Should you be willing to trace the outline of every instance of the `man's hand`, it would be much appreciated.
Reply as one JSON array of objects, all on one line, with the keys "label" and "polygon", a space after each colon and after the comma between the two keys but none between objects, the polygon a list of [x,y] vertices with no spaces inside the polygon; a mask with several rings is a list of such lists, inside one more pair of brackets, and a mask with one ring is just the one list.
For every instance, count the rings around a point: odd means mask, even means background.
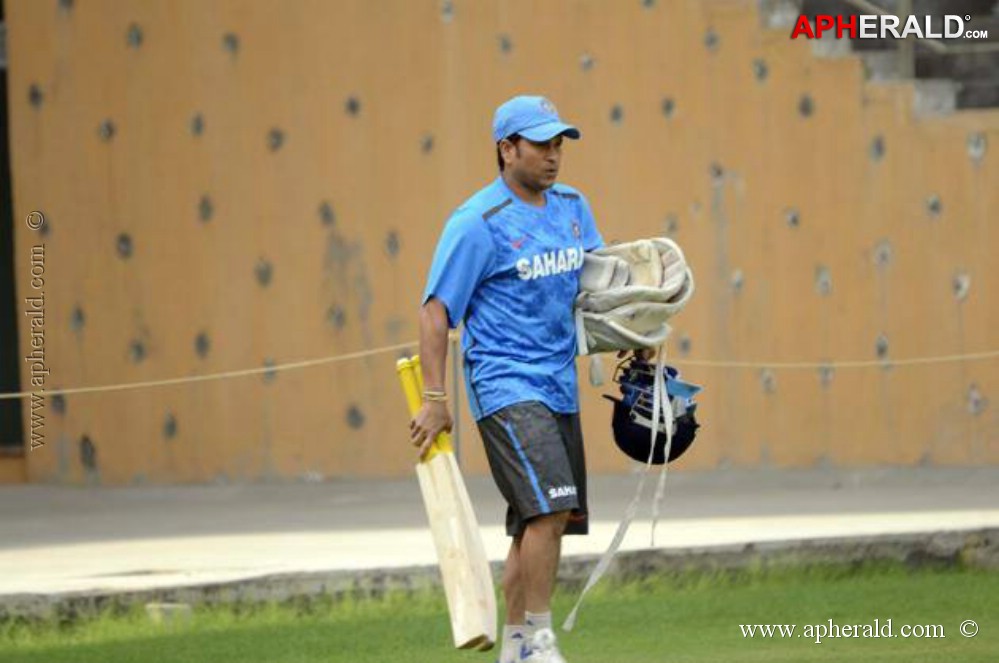
[{"label": "man's hand", "polygon": [[426,401],[410,424],[411,443],[419,448],[419,457],[423,457],[439,433],[443,431],[450,432],[453,426],[453,421],[445,401]]}]

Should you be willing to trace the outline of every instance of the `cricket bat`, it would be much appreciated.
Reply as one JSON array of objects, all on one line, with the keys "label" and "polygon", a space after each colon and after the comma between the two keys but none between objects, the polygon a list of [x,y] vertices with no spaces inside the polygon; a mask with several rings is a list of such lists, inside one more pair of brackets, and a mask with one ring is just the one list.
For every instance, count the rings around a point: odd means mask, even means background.
[{"label": "cricket bat", "polygon": [[[486,650],[491,649],[496,641],[497,611],[493,579],[475,514],[454,455],[449,432],[441,432],[415,467],[437,555],[450,617],[455,648]],[[415,416],[422,405],[422,373],[418,356],[398,360],[396,366],[411,415]]]}]

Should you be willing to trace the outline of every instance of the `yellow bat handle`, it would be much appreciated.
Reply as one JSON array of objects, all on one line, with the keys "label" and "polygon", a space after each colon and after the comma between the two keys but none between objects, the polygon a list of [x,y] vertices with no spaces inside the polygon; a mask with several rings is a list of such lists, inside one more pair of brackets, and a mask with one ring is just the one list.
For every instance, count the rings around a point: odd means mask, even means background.
[{"label": "yellow bat handle", "polygon": [[422,395],[424,388],[424,381],[422,371],[422,364],[419,355],[415,355],[410,359],[413,367],[413,371],[420,394]]},{"label": "yellow bat handle", "polygon": [[422,397],[415,377],[411,358],[402,358],[396,361],[396,368],[411,416],[415,416],[422,404]]},{"label": "yellow bat handle", "polygon": [[[402,358],[397,361],[396,368],[406,399],[411,416],[415,416],[422,407],[422,377],[419,356],[415,355],[411,358]],[[446,452],[454,452],[449,433],[441,432],[435,439],[424,456],[420,458],[422,462],[427,462],[433,458],[439,453]]]}]

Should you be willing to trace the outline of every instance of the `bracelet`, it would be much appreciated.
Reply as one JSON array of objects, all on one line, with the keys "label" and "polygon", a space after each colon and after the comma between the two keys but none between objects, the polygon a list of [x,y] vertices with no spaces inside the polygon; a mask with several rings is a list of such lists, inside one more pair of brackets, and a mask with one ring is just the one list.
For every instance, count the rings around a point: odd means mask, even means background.
[{"label": "bracelet", "polygon": [[424,391],[423,394],[424,401],[433,402],[447,402],[448,398],[446,392],[442,391]]}]

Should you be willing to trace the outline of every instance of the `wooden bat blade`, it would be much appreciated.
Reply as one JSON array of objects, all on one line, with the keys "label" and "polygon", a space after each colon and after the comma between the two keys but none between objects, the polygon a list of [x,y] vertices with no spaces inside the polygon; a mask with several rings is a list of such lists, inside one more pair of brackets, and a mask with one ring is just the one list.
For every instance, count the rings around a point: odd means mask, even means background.
[{"label": "wooden bat blade", "polygon": [[490,649],[496,641],[496,623],[497,609],[494,583],[476,515],[455,457],[453,453],[443,454],[443,458],[450,468],[450,475],[455,485],[455,496],[462,521],[467,524],[463,532],[467,534],[465,544],[475,571],[475,577],[479,584],[477,597],[479,610],[486,627],[488,638],[482,642],[478,648],[483,651]]},{"label": "wooden bat blade", "polygon": [[471,509],[467,491],[452,454],[442,453],[417,466],[417,473],[434,542],[449,610],[455,647],[463,649],[489,649],[496,640],[496,601],[491,572],[474,513]]}]

